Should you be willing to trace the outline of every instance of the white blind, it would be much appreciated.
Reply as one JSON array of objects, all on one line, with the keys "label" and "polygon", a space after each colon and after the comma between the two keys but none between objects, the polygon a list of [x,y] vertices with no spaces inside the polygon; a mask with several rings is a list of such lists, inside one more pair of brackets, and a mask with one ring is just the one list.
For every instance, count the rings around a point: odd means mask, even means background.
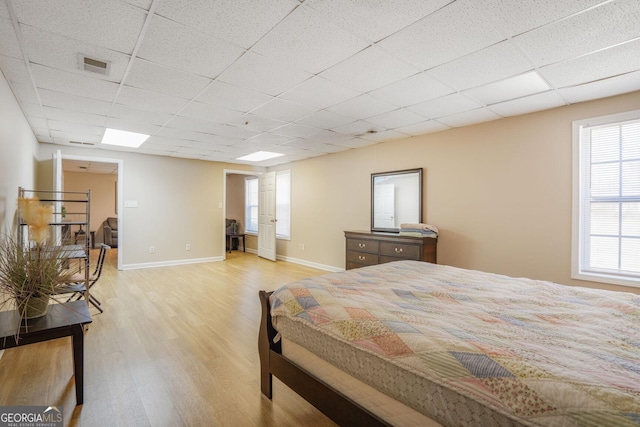
[{"label": "white blind", "polygon": [[580,135],[580,164],[581,180],[580,184],[581,238],[581,271],[640,278],[640,120],[635,120],[596,126],[583,126]]}]

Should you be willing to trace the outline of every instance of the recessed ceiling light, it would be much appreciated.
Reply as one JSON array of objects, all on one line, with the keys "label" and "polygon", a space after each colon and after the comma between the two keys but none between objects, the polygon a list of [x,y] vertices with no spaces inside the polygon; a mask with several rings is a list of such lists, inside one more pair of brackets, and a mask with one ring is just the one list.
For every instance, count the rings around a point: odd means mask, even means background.
[{"label": "recessed ceiling light", "polygon": [[146,140],[150,136],[143,134],[107,128],[101,142],[104,144],[114,145],[127,147],[136,148],[140,147]]},{"label": "recessed ceiling light", "polygon": [[259,151],[236,159],[237,160],[252,161],[257,162],[277,157],[283,156],[285,154],[272,152],[263,151]]}]

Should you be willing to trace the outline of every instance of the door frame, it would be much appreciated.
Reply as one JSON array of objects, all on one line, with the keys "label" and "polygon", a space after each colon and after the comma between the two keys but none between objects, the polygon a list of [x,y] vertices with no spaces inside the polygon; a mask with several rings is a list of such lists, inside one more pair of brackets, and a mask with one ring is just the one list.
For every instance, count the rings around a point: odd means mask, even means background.
[{"label": "door frame", "polygon": [[[117,209],[118,237],[119,241],[117,255],[117,269],[122,271],[122,260],[125,249],[122,243],[122,236],[124,236],[124,222],[123,218],[124,214],[123,205],[123,191],[124,185],[123,160],[119,159],[78,155],[67,154],[61,153],[61,163],[65,160],[72,160],[87,161],[101,163],[117,164],[117,192],[116,196],[117,200]],[[62,180],[62,167],[57,172],[58,176],[55,178]]]},{"label": "door frame", "polygon": [[[227,205],[226,207],[227,189],[227,176],[231,174],[236,174],[250,176],[259,176],[266,171],[251,171],[243,170],[227,169],[223,169],[223,188],[222,201],[220,202],[220,206],[222,209],[221,227],[222,231],[222,246],[223,260],[226,260],[227,256],[226,245],[226,213]],[[246,243],[246,236],[245,241]]]}]

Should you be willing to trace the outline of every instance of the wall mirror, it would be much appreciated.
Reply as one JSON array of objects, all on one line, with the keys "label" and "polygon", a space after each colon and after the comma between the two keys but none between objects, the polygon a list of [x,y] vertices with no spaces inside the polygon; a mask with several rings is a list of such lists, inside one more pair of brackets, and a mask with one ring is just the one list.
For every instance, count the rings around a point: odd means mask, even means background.
[{"label": "wall mirror", "polygon": [[371,231],[398,232],[401,223],[422,223],[422,168],[371,174]]}]

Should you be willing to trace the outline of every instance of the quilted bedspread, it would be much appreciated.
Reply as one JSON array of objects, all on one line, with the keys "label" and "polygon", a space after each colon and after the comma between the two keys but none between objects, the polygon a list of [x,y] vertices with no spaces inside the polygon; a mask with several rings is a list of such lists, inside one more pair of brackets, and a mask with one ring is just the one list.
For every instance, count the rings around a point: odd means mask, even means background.
[{"label": "quilted bedspread", "polygon": [[271,298],[274,326],[281,315],[321,332],[476,401],[524,425],[547,426],[640,426],[640,295],[565,286],[548,282],[504,276],[415,261],[402,261],[314,277],[287,285],[275,291]]}]

